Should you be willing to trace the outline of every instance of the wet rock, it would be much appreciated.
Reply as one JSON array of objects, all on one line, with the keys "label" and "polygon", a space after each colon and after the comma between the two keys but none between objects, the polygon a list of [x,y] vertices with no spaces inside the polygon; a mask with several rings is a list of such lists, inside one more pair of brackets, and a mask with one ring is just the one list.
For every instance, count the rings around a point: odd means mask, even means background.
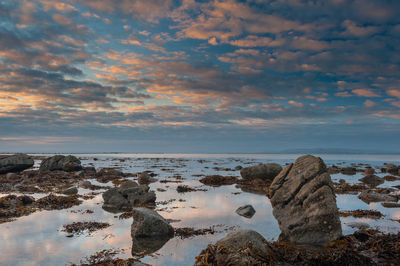
[{"label": "wet rock", "polygon": [[[266,240],[258,233],[252,230],[239,230],[231,233],[221,240],[217,241],[215,245],[210,245],[197,256],[196,259],[195,265],[264,265],[260,258],[268,258],[272,251],[270,246]],[[267,265],[274,265],[272,264],[264,264]]]},{"label": "wet rock", "polygon": [[15,173],[7,173],[6,175],[6,179],[10,180],[19,178],[19,176]]},{"label": "wet rock", "polygon": [[12,155],[1,155],[0,158],[0,174],[19,172],[29,168],[33,166],[35,164],[34,163],[33,159],[29,156],[25,154],[16,154]]},{"label": "wet rock", "polygon": [[327,243],[338,238],[342,235],[341,225],[332,181],[326,170],[326,166],[321,158],[309,155],[305,155],[298,158],[295,163],[287,166],[273,181],[269,189],[269,195],[273,208],[273,213],[278,221],[280,228],[282,232],[281,236],[289,241],[300,244],[310,244],[317,245]]},{"label": "wet rock", "polygon": [[145,172],[138,174],[138,180],[139,184],[149,184],[157,181],[158,180],[154,178],[147,173]]},{"label": "wet rock", "polygon": [[92,185],[90,181],[84,180],[86,181],[83,181],[79,182],[79,186],[83,188],[90,188],[91,184]]},{"label": "wet rock", "polygon": [[78,189],[75,187],[69,187],[71,188],[64,189],[62,192],[62,194],[69,195],[73,195],[78,193]]},{"label": "wet rock", "polygon": [[258,249],[264,252],[268,252],[268,249],[267,242],[264,237],[257,232],[252,230],[239,230],[230,233],[224,238],[216,242],[217,247],[218,246],[223,246],[229,249],[236,250],[238,250],[244,247],[250,242],[251,242],[252,246],[253,247]]},{"label": "wet rock", "polygon": [[368,175],[367,175],[360,179],[358,180],[369,185],[372,187],[375,187],[379,185],[384,183],[384,179],[372,174]]},{"label": "wet rock", "polygon": [[243,167],[239,165],[235,167],[234,170],[238,171],[242,169]]},{"label": "wet rock", "polygon": [[363,173],[365,175],[371,175],[375,174],[375,170],[372,168],[366,168]]},{"label": "wet rock", "polygon": [[344,167],[343,169],[342,167],[340,172],[345,175],[355,175],[357,171],[357,169],[353,167]]},{"label": "wet rock", "polygon": [[103,208],[108,211],[115,212],[120,212],[128,210],[131,210],[134,206],[153,205],[155,204],[156,196],[154,191],[149,191],[149,187],[146,185],[139,185],[135,182],[131,181],[123,182],[119,187],[109,189],[102,194],[104,201]]},{"label": "wet rock", "polygon": [[399,175],[400,167],[398,166],[393,166],[395,167],[391,167],[387,169],[387,172],[394,175]]},{"label": "wet rock", "polygon": [[252,205],[245,205],[240,207],[235,211],[238,215],[248,218],[252,218],[256,212]]},{"label": "wet rock", "polygon": [[365,202],[367,203],[374,202],[395,202],[397,201],[397,197],[392,196],[388,194],[382,193],[372,190],[367,190],[362,192],[361,192],[359,196],[357,197],[359,198]]},{"label": "wet rock", "polygon": [[267,179],[271,180],[275,178],[274,177],[278,175],[282,169],[282,168],[279,164],[273,163],[270,163],[266,164],[261,164],[249,167],[244,168],[240,170],[240,173],[243,179],[251,180],[256,179]]},{"label": "wet rock", "polygon": [[174,234],[174,230],[172,226],[160,215],[156,211],[146,208],[133,208],[133,222],[131,228],[131,236],[134,238],[142,238],[163,237],[172,237]]},{"label": "wet rock", "polygon": [[60,170],[69,172],[74,171],[78,171],[82,169],[81,163],[79,159],[74,156],[70,155],[66,156],[60,155],[56,155],[43,160],[40,166],[40,170],[50,170],[48,171]]},{"label": "wet rock", "polygon": [[229,185],[233,184],[237,182],[237,178],[234,176],[230,176],[214,175],[210,175],[201,179],[200,182],[206,185],[213,186]]},{"label": "wet rock", "polygon": [[383,202],[380,204],[384,207],[389,208],[400,208],[400,203],[392,202]]},{"label": "wet rock", "polygon": [[96,170],[95,167],[89,166],[85,167],[83,167],[83,171],[86,172],[94,172],[95,174]]}]

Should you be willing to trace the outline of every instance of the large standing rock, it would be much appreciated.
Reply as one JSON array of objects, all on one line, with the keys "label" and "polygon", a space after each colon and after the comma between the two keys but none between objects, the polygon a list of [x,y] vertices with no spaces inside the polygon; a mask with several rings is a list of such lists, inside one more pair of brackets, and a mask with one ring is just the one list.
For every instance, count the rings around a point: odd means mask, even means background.
[{"label": "large standing rock", "polygon": [[273,163],[270,163],[266,164],[261,164],[249,167],[243,168],[239,171],[243,179],[251,180],[258,179],[268,179],[272,180],[281,172],[282,168],[279,164]]},{"label": "large standing rock", "polygon": [[172,226],[160,215],[156,211],[146,208],[133,208],[133,222],[131,228],[131,235],[133,238],[154,237],[172,237],[174,234],[174,230]]},{"label": "large standing rock", "polygon": [[338,238],[342,235],[341,225],[332,181],[329,174],[327,173],[326,166],[321,158],[308,155],[297,158],[294,164],[288,165],[274,180],[271,185],[269,194],[273,208],[273,213],[278,221],[282,233],[282,237],[292,242],[300,244],[313,244],[317,245],[327,243]]},{"label": "large standing rock", "polygon": [[25,154],[16,154],[12,155],[8,155],[0,156],[0,174],[10,173],[11,172],[19,172],[29,168],[33,166],[34,162],[32,158]]},{"label": "large standing rock", "polygon": [[131,210],[134,206],[149,204],[155,205],[156,196],[154,191],[149,191],[149,187],[147,185],[143,185],[139,186],[136,182],[128,181],[123,183],[118,187],[110,189],[103,193],[104,204],[103,207],[105,210],[113,212],[118,212],[127,210]]},{"label": "large standing rock", "polygon": [[51,157],[50,157],[43,160],[40,166],[40,170],[48,170],[52,171],[56,170],[69,171],[78,171],[82,169],[81,163],[79,159],[74,156],[70,155],[66,156],[60,155],[56,155]]}]

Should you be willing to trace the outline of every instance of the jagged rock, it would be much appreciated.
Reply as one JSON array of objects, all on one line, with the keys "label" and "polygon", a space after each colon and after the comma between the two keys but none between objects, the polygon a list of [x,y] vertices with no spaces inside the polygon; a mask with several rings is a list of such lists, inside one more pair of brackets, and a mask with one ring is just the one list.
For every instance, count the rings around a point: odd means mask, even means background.
[{"label": "jagged rock", "polygon": [[149,187],[146,185],[139,185],[135,182],[131,181],[126,181],[118,187],[110,189],[103,193],[103,197],[104,201],[103,208],[108,211],[115,212],[119,212],[123,211],[130,210],[135,206],[143,205],[148,204],[153,205],[155,204],[156,196],[154,191],[149,191]]},{"label": "jagged rock", "polygon": [[40,170],[50,170],[48,171],[60,170],[69,172],[74,171],[78,171],[82,169],[81,163],[79,159],[74,156],[70,155],[66,156],[60,155],[57,155],[50,157],[43,160],[40,166]]},{"label": "jagged rock", "polygon": [[4,155],[0,156],[0,174],[13,173],[22,171],[31,167],[35,164],[32,158],[25,154],[15,154],[13,155]]},{"label": "jagged rock", "polygon": [[373,187],[375,187],[379,185],[384,183],[384,179],[372,174],[369,174],[360,179],[359,180]]},{"label": "jagged rock", "polygon": [[270,163],[266,164],[261,164],[249,167],[243,168],[239,171],[243,179],[251,180],[258,179],[270,179],[270,180],[274,179],[274,177],[278,175],[282,169],[282,168],[279,164],[273,163]]},{"label": "jagged rock", "polygon": [[321,158],[308,155],[298,157],[294,164],[289,164],[273,181],[269,189],[269,195],[273,208],[273,213],[278,221],[282,234],[282,238],[298,244],[309,244],[318,245],[327,243],[338,238],[342,235],[341,225],[332,181],[329,174],[327,173],[326,166]]},{"label": "jagged rock", "polygon": [[69,187],[71,188],[64,189],[62,192],[62,194],[69,195],[73,195],[78,193],[78,189],[75,187]]},{"label": "jagged rock", "polygon": [[133,208],[133,222],[131,228],[131,236],[134,238],[141,238],[162,237],[172,237],[174,234],[174,230],[172,226],[160,215],[156,211],[146,208]]},{"label": "jagged rock", "polygon": [[256,212],[252,205],[245,205],[240,207],[235,211],[238,215],[248,218],[252,218]]}]

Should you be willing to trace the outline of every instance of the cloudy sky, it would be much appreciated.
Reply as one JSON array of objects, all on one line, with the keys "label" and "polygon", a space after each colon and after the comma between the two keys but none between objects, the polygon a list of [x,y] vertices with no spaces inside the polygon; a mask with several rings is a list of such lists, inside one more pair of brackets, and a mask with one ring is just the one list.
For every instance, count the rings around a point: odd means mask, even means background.
[{"label": "cloudy sky", "polygon": [[0,1],[0,151],[75,152],[272,152],[294,149],[331,148],[388,152],[399,151],[400,144],[400,1],[394,0],[228,0],[224,1],[188,0],[13,0]]}]

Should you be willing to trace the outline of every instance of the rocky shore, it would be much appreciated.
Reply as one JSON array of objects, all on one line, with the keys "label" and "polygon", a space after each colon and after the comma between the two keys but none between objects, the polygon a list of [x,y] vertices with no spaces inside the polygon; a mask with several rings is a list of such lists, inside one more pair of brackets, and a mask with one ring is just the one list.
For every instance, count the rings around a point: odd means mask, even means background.
[{"label": "rocky shore", "polygon": [[[159,177],[151,171],[127,173],[114,168],[105,167],[97,169],[91,165],[82,165],[81,160],[74,156],[57,155],[42,159],[39,167],[32,169],[35,159],[25,154],[0,156],[0,193],[4,194],[0,199],[0,223],[11,223],[20,217],[44,210],[60,210],[78,206],[83,202],[99,195],[102,199],[102,207],[104,211],[115,214],[118,219],[132,219],[130,233],[132,240],[131,254],[134,259],[118,259],[118,252],[98,252],[80,265],[145,265],[139,260],[158,251],[173,237],[185,238],[217,233],[230,232],[227,236],[204,248],[193,261],[195,265],[393,265],[400,261],[400,233],[387,234],[369,228],[368,224],[353,224],[360,229],[351,234],[343,235],[341,217],[380,219],[384,215],[376,210],[358,210],[340,211],[337,205],[337,195],[354,194],[365,203],[378,202],[385,208],[399,208],[400,187],[379,187],[386,182],[394,182],[400,180],[400,167],[393,164],[386,164],[378,169],[362,164],[342,167],[334,165],[328,167],[321,158],[309,155],[302,156],[283,167],[277,163],[256,164],[245,167],[237,166],[233,168],[215,167],[214,171],[236,173],[241,176],[216,174],[196,176],[201,186],[191,186],[182,176],[175,174],[170,178]],[[250,228],[239,230],[233,228],[215,227],[204,228],[178,227],[173,226],[174,220],[164,218],[160,213],[168,213],[168,208],[161,207],[172,202],[184,202],[184,199],[171,199],[167,201],[157,201],[158,196],[172,186],[177,194],[202,193],[214,188],[233,186],[245,193],[254,193],[263,197],[271,203],[273,215],[277,222],[281,233],[277,241],[266,240],[262,235]],[[66,232],[68,237],[80,236],[84,232],[95,232],[110,227],[110,223],[99,221],[80,221],[65,225],[61,231]],[[250,204],[244,204],[235,210],[236,215],[249,220],[260,212]],[[357,182],[348,183],[345,179],[335,181],[330,177],[337,174],[348,176],[361,175]],[[164,188],[151,189],[154,183],[164,184]],[[164,172],[172,171],[165,167]]]}]

